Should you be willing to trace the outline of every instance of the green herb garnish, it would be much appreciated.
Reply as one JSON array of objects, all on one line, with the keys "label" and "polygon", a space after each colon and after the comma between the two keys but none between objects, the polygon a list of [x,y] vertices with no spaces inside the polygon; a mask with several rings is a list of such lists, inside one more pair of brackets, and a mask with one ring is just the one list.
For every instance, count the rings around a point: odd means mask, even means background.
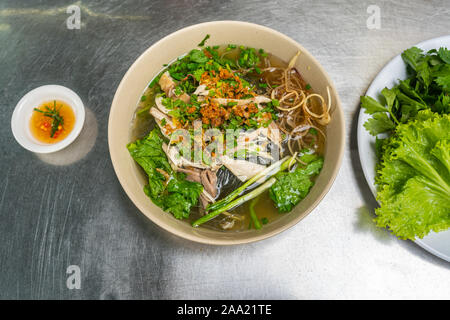
[{"label": "green herb garnish", "polygon": [[162,147],[163,141],[159,129],[154,129],[145,137],[128,144],[127,148],[133,158],[142,168],[148,176],[148,183],[144,188],[144,192],[154,203],[165,211],[172,213],[176,219],[181,219],[188,218],[190,214],[191,208],[197,205],[199,197],[203,190],[203,186],[199,183],[186,180],[186,174],[175,172],[172,168]]},{"label": "green herb garnish", "polygon": [[450,51],[446,48],[424,52],[417,47],[413,47],[404,51],[401,56],[407,67],[409,78],[405,80],[400,80],[398,84],[391,88],[385,88],[381,91],[382,97],[380,102],[368,96],[361,97],[361,105],[371,117],[365,122],[364,126],[369,133],[375,136],[381,133],[392,133],[399,124],[406,123],[415,117],[419,111],[428,109],[439,114],[448,114],[450,111],[450,60],[449,62]]},{"label": "green herb garnish", "polygon": [[34,112],[35,111],[45,114],[43,115],[52,119],[52,125],[50,135],[52,139],[54,135],[58,130],[59,125],[63,126],[64,124],[64,120],[62,116],[61,116],[59,112],[61,108],[61,107],[57,109],[56,106],[56,100],[54,100],[54,104],[52,108],[45,106],[45,110],[41,110],[37,108],[34,108]]},{"label": "green herb garnish", "polygon": [[203,47],[204,46],[206,41],[210,38],[210,36],[208,33],[203,40],[198,44],[199,47]]},{"label": "green herb garnish", "polygon": [[384,135],[375,139],[375,150],[377,158],[375,183],[377,187],[377,199],[381,206],[375,210],[377,216],[375,221],[378,226],[390,229],[398,238],[412,240],[423,237],[432,231],[437,232],[450,228],[450,133],[450,51],[446,48],[433,49],[427,52],[415,47],[404,50],[401,56],[406,65],[408,78],[398,82],[395,86],[381,90],[380,100],[365,96],[361,97],[361,106],[370,117],[363,125],[372,136]]},{"label": "green herb garnish", "polygon": [[313,135],[317,135],[318,133],[318,131],[314,128],[310,128],[309,131],[309,133]]}]

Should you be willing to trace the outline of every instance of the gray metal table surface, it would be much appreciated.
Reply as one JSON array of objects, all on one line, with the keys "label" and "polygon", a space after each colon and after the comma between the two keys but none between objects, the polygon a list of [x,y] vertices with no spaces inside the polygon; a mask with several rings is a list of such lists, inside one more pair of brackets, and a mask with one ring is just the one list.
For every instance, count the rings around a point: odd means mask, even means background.
[{"label": "gray metal table surface", "polygon": [[[375,201],[362,175],[356,142],[356,128],[360,97],[381,68],[393,57],[412,44],[449,33],[449,1],[292,1],[103,1],[33,1],[1,0],[0,5],[0,90],[1,94],[0,133],[0,299],[207,299],[283,299],[450,298],[450,265],[410,242],[400,240],[373,224]],[[257,23],[276,29],[301,43],[321,62],[335,83],[345,112],[347,143],[342,167],[332,189],[311,215],[289,230],[262,242],[230,247],[214,247],[188,242],[171,235],[145,218],[127,197],[116,178],[109,156],[107,141],[107,123],[110,105],[119,82],[133,61],[148,47],[164,36],[186,26],[212,20],[239,20]],[[45,84],[59,84],[69,87],[80,95],[87,109],[86,125],[76,143],[64,152],[52,155],[37,155],[22,149],[14,140],[10,127],[11,113],[19,100],[27,91]],[[69,29],[67,8],[74,3],[81,11],[80,29]],[[79,266],[81,278],[81,289],[68,289],[68,266]],[[371,5],[379,7],[380,28],[369,28]]]}]

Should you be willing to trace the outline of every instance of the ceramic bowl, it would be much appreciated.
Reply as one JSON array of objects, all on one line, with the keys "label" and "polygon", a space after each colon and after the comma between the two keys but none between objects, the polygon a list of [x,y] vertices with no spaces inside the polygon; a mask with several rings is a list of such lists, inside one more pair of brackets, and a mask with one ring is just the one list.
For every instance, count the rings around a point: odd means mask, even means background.
[{"label": "ceramic bowl", "polygon": [[[339,97],[331,80],[319,62],[300,44],[279,32],[263,26],[249,23],[233,21],[217,21],[194,25],[175,32],[158,41],[144,52],[131,66],[120,83],[115,94],[110,111],[108,130],[108,139],[111,159],[118,178],[126,193],[140,211],[159,226],[175,235],[197,242],[218,245],[227,245],[247,243],[264,239],[277,234],[293,226],[309,214],[325,196],[334,181],[339,169],[344,149],[344,119]],[[298,57],[295,66],[314,91],[326,97],[328,85],[331,92],[332,106],[331,121],[326,130],[327,136],[324,158],[324,166],[308,196],[296,206],[293,211],[266,225],[260,230],[248,230],[237,232],[221,232],[202,227],[194,228],[186,221],[177,220],[172,215],[161,210],[142,192],[147,179],[129,154],[126,146],[130,141],[130,125],[138,102],[144,90],[152,79],[159,73],[163,65],[192,50],[207,34],[211,34],[207,45],[236,44],[263,49],[288,62],[299,50],[303,53]]]},{"label": "ceramic bowl", "polygon": [[[20,99],[14,111],[11,120],[11,129],[16,140],[21,146],[30,151],[37,153],[52,153],[63,149],[72,143],[79,135],[83,127],[85,119],[85,109],[82,101],[76,93],[66,87],[58,85],[46,85],[33,89]],[[31,132],[29,123],[34,109],[44,102],[53,100],[58,100],[63,101],[71,107],[75,115],[75,123],[73,128],[66,138],[54,144],[49,144],[41,142],[34,138]]]}]

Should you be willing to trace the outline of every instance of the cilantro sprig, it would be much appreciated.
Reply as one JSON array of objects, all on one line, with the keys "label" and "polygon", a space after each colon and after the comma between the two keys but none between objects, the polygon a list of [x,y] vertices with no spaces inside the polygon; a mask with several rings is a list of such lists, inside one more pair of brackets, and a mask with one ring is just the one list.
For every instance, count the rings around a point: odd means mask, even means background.
[{"label": "cilantro sprig", "polygon": [[369,96],[365,96],[361,97],[361,107],[365,109],[365,112],[371,115],[364,125],[370,134],[375,136],[381,133],[391,133],[399,124],[404,123],[415,117],[420,110],[431,109],[431,111],[441,114],[448,114],[450,110],[450,51],[446,48],[433,49],[425,53],[417,47],[413,47],[404,51],[401,56],[406,64],[410,77],[405,80],[400,80],[398,84],[391,89],[385,88],[381,91],[382,98],[380,102]]}]

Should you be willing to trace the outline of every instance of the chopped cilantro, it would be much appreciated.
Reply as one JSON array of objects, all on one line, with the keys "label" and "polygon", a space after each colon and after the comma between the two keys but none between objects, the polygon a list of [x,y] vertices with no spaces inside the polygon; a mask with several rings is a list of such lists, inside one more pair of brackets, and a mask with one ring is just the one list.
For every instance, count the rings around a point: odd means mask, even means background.
[{"label": "chopped cilantro", "polygon": [[313,135],[317,135],[318,133],[318,131],[314,128],[310,128],[309,131],[309,133]]},{"label": "chopped cilantro", "polygon": [[203,40],[198,44],[199,47],[203,47],[204,46],[206,41],[210,38],[210,36],[208,33]]}]

